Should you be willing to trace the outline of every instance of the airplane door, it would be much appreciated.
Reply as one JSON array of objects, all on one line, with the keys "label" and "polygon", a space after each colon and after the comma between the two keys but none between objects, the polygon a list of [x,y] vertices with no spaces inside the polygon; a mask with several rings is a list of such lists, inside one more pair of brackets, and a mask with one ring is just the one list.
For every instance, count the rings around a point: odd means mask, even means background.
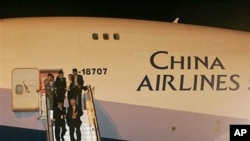
[{"label": "airplane door", "polygon": [[38,103],[39,97],[39,70],[36,68],[14,68],[12,72],[12,110],[15,112],[19,112],[38,111],[39,109],[39,101]]}]

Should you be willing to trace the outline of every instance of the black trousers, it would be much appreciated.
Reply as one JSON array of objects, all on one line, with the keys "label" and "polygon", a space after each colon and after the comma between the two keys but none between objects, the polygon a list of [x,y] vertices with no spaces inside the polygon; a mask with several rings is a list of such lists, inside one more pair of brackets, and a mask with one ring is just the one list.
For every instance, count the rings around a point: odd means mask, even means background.
[{"label": "black trousers", "polygon": [[[80,126],[82,125],[78,124],[73,124],[69,126],[70,133],[70,137],[71,141],[81,141],[81,135]],[[77,139],[75,139],[74,135],[75,131],[76,130]]]},{"label": "black trousers", "polygon": [[77,87],[75,88],[74,89],[73,93],[76,93],[72,95],[76,96],[77,103],[81,108],[82,106],[82,88]]},{"label": "black trousers", "polygon": [[57,102],[60,101],[64,104],[65,95],[66,91],[62,90],[58,90],[57,93]]},{"label": "black trousers", "polygon": [[72,90],[68,91],[67,96],[68,94],[68,102],[70,105],[70,100],[71,98],[75,98],[77,101],[77,97],[76,94],[75,89],[70,89]]},{"label": "black trousers", "polygon": [[57,106],[58,98],[57,93],[54,93],[53,96],[53,108],[57,107],[58,105]]},{"label": "black trousers", "polygon": [[[55,135],[56,141],[60,141],[60,137],[63,137],[64,136],[66,132],[65,123],[63,124],[64,123],[60,124],[55,124]],[[61,136],[60,134],[61,132]]]}]

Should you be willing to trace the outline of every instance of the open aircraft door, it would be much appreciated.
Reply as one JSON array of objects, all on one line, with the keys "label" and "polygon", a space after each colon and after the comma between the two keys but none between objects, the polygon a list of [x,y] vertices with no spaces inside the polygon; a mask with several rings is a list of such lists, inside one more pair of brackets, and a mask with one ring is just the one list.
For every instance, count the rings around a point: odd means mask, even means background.
[{"label": "open aircraft door", "polygon": [[39,97],[39,70],[36,68],[14,68],[12,72],[12,110],[16,112],[21,112],[38,111],[39,109],[39,101],[38,103]]}]

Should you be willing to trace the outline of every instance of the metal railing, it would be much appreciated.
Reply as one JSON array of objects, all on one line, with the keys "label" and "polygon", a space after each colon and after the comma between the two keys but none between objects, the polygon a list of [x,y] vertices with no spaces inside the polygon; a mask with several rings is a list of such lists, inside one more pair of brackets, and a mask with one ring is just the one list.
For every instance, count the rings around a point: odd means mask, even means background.
[{"label": "metal railing", "polygon": [[[84,109],[86,109],[88,111],[89,125],[93,127],[94,127],[97,141],[101,141],[100,132],[97,117],[95,106],[95,103],[93,95],[93,90],[90,84],[88,87],[87,93],[84,94]],[[53,125],[50,116],[49,101],[48,102],[47,98],[45,94],[46,107],[43,111],[41,107],[39,109],[40,116],[39,115],[38,119],[44,119],[40,117],[43,117],[42,116],[44,111],[46,113],[46,117],[47,123],[46,121],[47,131],[47,141],[54,141]],[[39,93],[39,97],[41,96]],[[39,99],[42,100],[42,99],[43,98]],[[43,103],[42,101],[41,103]],[[91,130],[93,130],[92,128]]]},{"label": "metal railing", "polygon": [[95,103],[93,95],[93,90],[90,84],[88,87],[87,98],[85,95],[85,100],[86,108],[87,110],[89,115],[89,119],[90,125],[95,127],[96,137],[97,137],[97,141],[101,141],[100,132],[98,123],[96,111],[95,107]]},{"label": "metal railing", "polygon": [[52,119],[50,117],[50,109],[51,111],[49,104],[48,105],[49,102],[46,95],[45,94],[45,99],[46,103],[45,101],[46,105],[46,109],[44,110],[46,110],[46,114],[47,126],[47,141],[54,141],[54,139],[53,126]]},{"label": "metal railing", "polygon": [[52,119],[50,117],[50,109],[51,111],[49,104],[48,104],[49,102],[47,98],[47,97],[46,93],[43,93],[37,89],[38,95],[39,95],[38,98],[38,106],[39,104],[38,109],[39,107],[38,111],[38,115],[37,120],[46,120],[46,135],[47,141],[54,141],[53,128]]}]

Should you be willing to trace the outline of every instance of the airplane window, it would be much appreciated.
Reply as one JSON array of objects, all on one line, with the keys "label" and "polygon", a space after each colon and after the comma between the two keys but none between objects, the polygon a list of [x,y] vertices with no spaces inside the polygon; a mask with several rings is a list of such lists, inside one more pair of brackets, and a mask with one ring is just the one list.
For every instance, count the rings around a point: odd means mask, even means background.
[{"label": "airplane window", "polygon": [[106,33],[103,34],[103,39],[105,40],[109,40],[109,35]]},{"label": "airplane window", "polygon": [[19,95],[23,94],[23,86],[21,84],[17,84],[16,87],[16,94]]},{"label": "airplane window", "polygon": [[119,40],[120,38],[119,34],[118,33],[114,33],[113,36],[113,37],[115,40]]},{"label": "airplane window", "polygon": [[94,40],[98,40],[98,34],[97,33],[93,33],[92,36],[93,41]]}]

